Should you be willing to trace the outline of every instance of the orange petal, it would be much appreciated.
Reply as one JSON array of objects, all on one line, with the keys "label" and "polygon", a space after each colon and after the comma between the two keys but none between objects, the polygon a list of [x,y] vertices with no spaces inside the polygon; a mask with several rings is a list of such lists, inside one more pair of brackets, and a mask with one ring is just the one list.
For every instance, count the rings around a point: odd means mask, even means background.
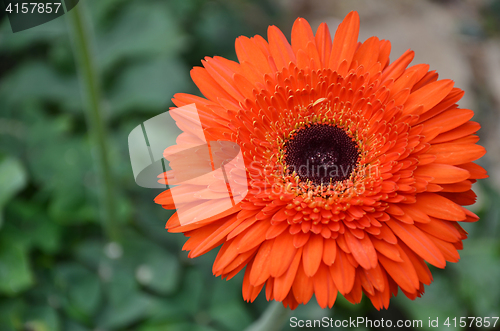
[{"label": "orange petal", "polygon": [[[452,192],[441,192],[438,194],[459,205],[464,206],[475,204],[477,196],[472,190],[468,190],[468,191],[456,193]],[[462,209],[462,211],[464,211],[467,215],[467,210]]]},{"label": "orange petal", "polygon": [[433,236],[429,236],[429,237],[440,250],[444,256],[447,261],[455,263],[459,261],[460,257],[456,247],[451,243],[444,241]]},{"label": "orange petal", "polygon": [[372,284],[375,289],[376,290],[381,292],[385,290],[387,281],[386,277],[384,273],[385,273],[380,266],[380,264],[378,264],[375,268],[367,270],[368,269],[362,269],[365,274],[368,281]]},{"label": "orange petal", "polygon": [[315,39],[321,61],[320,65],[326,68],[326,64],[329,63],[330,56],[332,45],[332,39],[330,34],[329,29],[326,23],[321,23],[318,28],[316,32]]},{"label": "orange petal", "polygon": [[248,265],[244,275],[242,287],[242,291],[243,297],[245,301],[253,302],[255,300],[262,289],[265,283],[260,284],[262,285],[257,286],[253,286],[250,282],[250,272],[252,267],[252,263],[251,261]]},{"label": "orange petal", "polygon": [[397,262],[402,262],[401,255],[400,257],[399,250],[395,244],[390,244],[383,240],[373,239],[372,242],[376,250],[390,259]]},{"label": "orange petal", "polygon": [[204,241],[197,247],[192,252],[192,257],[199,256],[220,245],[221,240],[225,240],[226,236],[230,232],[243,221],[243,219],[237,220],[236,214],[228,219],[225,223],[221,224],[217,229],[206,236]]},{"label": "orange petal", "polygon": [[344,295],[344,296],[347,300],[353,304],[359,304],[362,298],[362,288],[361,281],[359,275],[359,271],[356,275],[352,290],[348,293]]},{"label": "orange petal", "polygon": [[357,62],[359,66],[363,66],[367,70],[373,66],[377,62],[380,48],[380,43],[377,37],[374,36],[367,39],[356,51],[353,57],[352,63]]},{"label": "orange petal", "polygon": [[[445,111],[438,115],[422,123],[426,126],[421,134],[425,135],[427,131],[433,128],[440,127],[440,133],[446,132],[454,129],[462,125],[468,121],[472,118],[474,114],[472,110],[466,109],[452,109]],[[433,138],[434,141],[438,136],[435,138]]]},{"label": "orange petal", "polygon": [[324,240],[322,236],[313,234],[308,241],[304,247],[303,256],[303,265],[305,273],[308,277],[312,277],[317,271],[322,259],[323,253],[323,244]]},{"label": "orange petal", "polygon": [[454,227],[452,222],[438,219],[436,218],[431,218],[431,222],[424,224],[417,224],[418,227],[425,232],[445,241],[450,242],[455,242],[461,240],[461,235],[459,231]]},{"label": "orange petal", "polygon": [[238,252],[242,253],[255,247],[262,243],[265,239],[265,235],[267,231],[271,225],[269,221],[260,221],[249,228],[247,233],[243,236],[237,248]]},{"label": "orange petal", "polygon": [[284,300],[284,299],[288,294],[296,277],[297,271],[300,265],[301,258],[302,254],[302,248],[294,251],[294,256],[292,261],[289,267],[284,274],[277,278],[275,278],[274,285],[274,294],[275,300],[280,301]]},{"label": "orange petal", "polygon": [[381,63],[381,67],[383,70],[387,66],[389,62],[389,58],[391,49],[391,45],[390,41],[386,40],[380,40],[380,49],[378,58],[378,62]]},{"label": "orange petal", "polygon": [[283,68],[288,68],[290,62],[296,63],[296,58],[291,47],[283,33],[275,26],[270,26],[268,29],[268,36],[270,51],[275,63],[278,70],[280,70]]},{"label": "orange petal", "polygon": [[[316,299],[320,307],[325,308],[328,306],[331,308],[336,297],[338,292],[331,278],[328,267],[323,264],[322,263],[317,272],[313,278],[312,277],[314,291]],[[329,297],[333,296],[333,302]]]},{"label": "orange petal", "polygon": [[355,278],[355,269],[349,262],[345,253],[341,250],[337,248],[337,255],[334,264],[330,268],[330,273],[333,280],[340,293],[344,295],[349,292],[350,292],[353,286]]},{"label": "orange petal", "polygon": [[270,268],[270,273],[272,277],[278,277],[284,274],[289,267],[296,254],[296,249],[293,245],[293,236],[289,232],[285,232],[278,236],[274,241],[270,255],[270,261],[272,261]]},{"label": "orange petal", "polygon": [[443,80],[434,82],[427,85],[410,94],[410,95],[406,102],[404,107],[403,114],[415,114],[417,109],[421,106],[424,106],[419,111],[418,115],[424,113],[436,105],[445,98],[452,89],[454,84],[453,80]]},{"label": "orange petal", "polygon": [[427,234],[423,232],[415,226],[399,222],[392,219],[386,222],[386,223],[402,241],[418,255],[431,264],[439,268],[444,268],[446,262],[442,254],[429,238]]},{"label": "orange petal", "polygon": [[220,61],[215,60],[207,57],[206,61],[202,61],[203,66],[205,67],[207,71],[218,84],[228,93],[236,100],[240,101],[244,100],[242,94],[236,89],[236,85],[233,78],[235,71],[226,66]]},{"label": "orange petal", "polygon": [[[464,91],[455,87],[454,87],[448,95],[444,99],[431,109],[420,116],[416,122],[417,125],[424,122],[437,115],[438,115],[447,110],[457,109],[458,108],[456,104],[464,95]],[[436,77],[437,79],[437,74]]]},{"label": "orange petal", "polygon": [[382,223],[380,228],[381,232],[380,235],[376,236],[376,238],[381,239],[391,244],[395,244],[397,243],[397,239],[389,227],[383,223]]},{"label": "orange petal", "polygon": [[369,269],[374,268],[377,264],[377,254],[369,236],[365,235],[363,239],[359,239],[352,235],[349,231],[345,231],[344,235],[347,244],[353,256],[360,265],[365,269]]},{"label": "orange petal", "polygon": [[[214,274],[219,274],[221,270],[225,268],[234,261],[239,254],[236,249],[238,238],[237,239],[226,241],[221,247],[217,255],[213,265],[212,270]],[[252,250],[248,252],[256,252]]]},{"label": "orange petal", "polygon": [[414,206],[410,205],[401,204],[400,206],[403,211],[404,211],[405,215],[409,216],[410,218],[416,222],[421,223],[426,223],[430,222],[430,217],[426,214],[425,210],[421,210],[417,208],[413,208],[413,207]]},{"label": "orange petal", "polygon": [[359,277],[362,287],[366,293],[373,295],[375,294],[375,290],[372,283],[368,279],[365,272],[363,271],[366,269],[357,269],[356,277]]},{"label": "orange petal", "polygon": [[432,140],[430,144],[434,144],[441,143],[451,141],[476,133],[481,127],[479,123],[471,121],[467,121],[467,122],[449,131],[442,133]]},{"label": "orange petal", "polygon": [[313,284],[312,279],[305,274],[302,264],[299,265],[296,276],[294,281],[292,287],[293,294],[298,303],[306,304],[311,298],[314,292]]},{"label": "orange petal", "polygon": [[235,85],[237,88],[245,98],[253,98],[254,94],[254,90],[256,90],[256,87],[246,78],[242,75],[241,75],[237,73],[235,74],[234,75],[234,81]]},{"label": "orange petal", "polygon": [[434,70],[429,72],[428,72],[413,86],[412,91],[415,91],[421,88],[422,87],[427,85],[435,81],[437,81],[438,77],[438,75],[436,71]]},{"label": "orange petal", "polygon": [[429,176],[435,178],[429,182],[433,183],[442,184],[447,184],[459,182],[468,179],[470,174],[467,170],[454,166],[446,164],[433,163],[433,164],[426,165],[418,167],[414,172],[414,175],[419,176]]},{"label": "orange petal", "polygon": [[483,156],[486,152],[485,148],[482,146],[474,144],[461,144],[447,143],[444,143],[431,146],[427,153],[436,155],[435,163],[441,163],[445,164],[456,165],[471,162],[476,160]]},{"label": "orange petal", "polygon": [[305,233],[301,231],[295,234],[294,235],[294,240],[293,242],[295,247],[298,248],[303,246],[308,242],[310,235],[311,237],[311,232],[309,232]]},{"label": "orange petal", "polygon": [[[394,84],[391,87],[391,96],[400,90],[408,88],[411,93],[411,89],[416,82],[428,71],[430,65],[424,64],[417,64],[405,70],[401,76],[395,80]],[[400,105],[397,102],[396,105]]]},{"label": "orange petal", "polygon": [[266,298],[269,302],[270,301],[274,299],[274,278],[268,278],[265,284],[266,288],[265,290]]},{"label": "orange petal", "polygon": [[[343,22],[339,26],[335,34],[328,66],[331,70],[338,70],[342,62],[346,60],[347,64],[346,70],[348,69],[352,60],[355,51],[357,46],[357,42],[359,31],[359,16],[357,12],[351,11],[345,18]],[[345,72],[337,72],[341,75],[345,75],[347,71]]]},{"label": "orange petal", "polygon": [[452,184],[441,184],[442,190],[439,192],[463,192],[467,191],[471,189],[472,184],[470,180],[466,180],[464,181]]},{"label": "orange petal", "polygon": [[288,229],[290,225],[286,222],[281,222],[277,224],[272,224],[270,228],[267,230],[266,235],[266,240],[272,239],[276,237],[281,235],[284,232],[289,233],[289,231],[284,231]]},{"label": "orange petal", "polygon": [[[264,85],[265,84],[265,80],[266,74],[260,72],[254,64],[250,63],[247,61],[242,61],[240,67],[240,74],[246,78],[249,82],[253,83],[256,87],[260,84]],[[236,111],[240,107],[236,104],[232,104],[235,105],[231,108],[228,108],[225,104],[224,102],[220,101],[220,104],[225,107],[229,109],[235,109]]]},{"label": "orange petal", "polygon": [[324,240],[323,261],[327,266],[331,266],[335,261],[337,248],[336,242],[334,239]]},{"label": "orange petal", "polygon": [[472,179],[481,179],[486,178],[488,177],[487,172],[485,169],[478,165],[474,163],[470,162],[471,163],[466,163],[458,165],[460,167],[469,171],[471,180]]},{"label": "orange petal", "polygon": [[296,55],[299,49],[306,51],[309,42],[315,42],[313,32],[309,24],[305,19],[301,18],[297,18],[294,23],[292,28],[291,39],[291,43],[293,51],[294,51]]},{"label": "orange petal", "polygon": [[381,78],[380,76],[381,85],[390,81],[388,80],[394,80],[401,76],[401,75],[405,70],[414,57],[414,51],[408,49],[404,54],[388,66],[382,73]]},{"label": "orange petal", "polygon": [[307,55],[309,59],[309,65],[308,65],[311,69],[316,70],[320,68],[321,62],[317,49],[313,42],[309,42],[307,45]]},{"label": "orange petal", "polygon": [[270,262],[270,255],[272,247],[274,240],[265,241],[264,242],[259,249],[253,261],[249,277],[250,284],[254,286],[258,286],[266,282],[270,276],[270,272],[269,271],[271,263]]},{"label": "orange petal", "polygon": [[220,86],[216,80],[212,78],[212,77],[205,68],[196,67],[191,70],[191,75],[192,79],[199,89],[204,96],[209,99],[216,102],[218,98],[224,98],[234,102],[236,101],[233,97]]},{"label": "orange petal", "polygon": [[434,193],[422,193],[417,195],[417,200],[414,206],[417,209],[425,210],[428,215],[438,218],[454,221],[460,221],[465,219],[465,214],[460,206],[456,204],[448,199],[438,194]]},{"label": "orange petal", "polygon": [[414,251],[409,248],[403,243],[401,243],[400,246],[405,252],[410,260],[414,267],[420,282],[427,285],[430,285],[433,279],[432,275],[428,267],[422,258],[416,255]]},{"label": "orange petal", "polygon": [[219,270],[213,274],[217,277],[221,275],[223,279],[226,278],[228,280],[235,276],[238,272],[245,268],[249,261],[254,258],[257,248],[253,249],[255,250],[251,250],[239,255],[224,268]]},{"label": "orange petal", "polygon": [[235,47],[237,56],[240,63],[246,62],[250,63],[259,71],[261,75],[272,72],[269,65],[267,56],[257,44],[253,40],[243,36],[236,38]]},{"label": "orange petal", "polygon": [[[379,255],[379,261],[383,267],[396,283],[402,289],[410,293],[415,293],[419,286],[419,279],[417,275],[414,267],[410,260],[404,251],[398,246],[403,262],[396,262],[389,259],[383,255]],[[397,287],[396,290],[397,293]]]},{"label": "orange petal", "polygon": [[239,212],[238,214],[238,218],[242,218],[246,220],[232,231],[232,232],[228,234],[228,240],[233,238],[237,236],[249,228],[255,223],[259,221],[255,218],[255,216],[258,212],[258,210],[245,210],[245,209]]}]

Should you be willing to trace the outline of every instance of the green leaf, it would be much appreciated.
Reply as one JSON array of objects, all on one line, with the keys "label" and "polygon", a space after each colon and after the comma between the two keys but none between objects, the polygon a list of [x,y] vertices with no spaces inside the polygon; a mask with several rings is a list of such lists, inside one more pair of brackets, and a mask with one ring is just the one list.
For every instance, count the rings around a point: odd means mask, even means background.
[{"label": "green leaf", "polygon": [[201,308],[203,296],[204,291],[206,290],[205,281],[202,274],[200,270],[193,268],[194,269],[189,269],[183,279],[183,286],[176,299],[180,306],[186,311],[194,314],[200,310]]},{"label": "green leaf", "polygon": [[63,330],[66,331],[91,331],[91,329],[85,327],[71,320],[68,320],[64,322]]},{"label": "green leaf", "polygon": [[149,321],[153,324],[176,323],[182,321],[190,320],[190,316],[183,309],[174,298],[167,298],[157,297],[153,302],[152,309],[151,307]]},{"label": "green leaf", "polygon": [[166,251],[159,248],[148,251],[144,257],[144,261],[136,268],[136,277],[140,284],[144,285],[144,286],[161,294],[167,295],[176,290],[180,275],[180,268],[177,259],[171,254]]},{"label": "green leaf", "polygon": [[4,242],[0,247],[0,292],[9,295],[15,295],[29,288],[34,282],[32,273],[29,264],[28,252],[26,247],[22,245],[14,243],[10,243],[8,246]]},{"label": "green leaf", "polygon": [[241,273],[234,278],[228,281],[226,281],[219,279],[214,279],[214,284],[212,292],[210,293],[209,314],[213,320],[224,326],[225,329],[238,331],[245,328],[252,322],[252,318],[244,306],[241,293],[241,285],[243,278],[243,273]]},{"label": "green leaf", "polygon": [[16,241],[24,244],[28,247],[36,247],[47,253],[54,253],[58,250],[61,243],[61,228],[51,219],[47,217],[46,210],[33,200],[27,201],[23,199],[15,199],[6,209],[6,215],[9,220],[16,220],[5,223],[5,235],[12,241]]},{"label": "green leaf", "polygon": [[107,297],[111,305],[117,307],[130,300],[130,296],[138,294],[138,285],[134,276],[133,269],[129,267],[119,263],[121,261],[116,262],[103,260],[99,266],[101,277],[103,277],[106,282]]},{"label": "green leaf", "polygon": [[75,254],[78,260],[87,266],[97,270],[100,261],[102,257],[103,243],[100,241],[93,239],[88,239],[79,243],[75,250]]},{"label": "green leaf", "polygon": [[169,11],[167,7],[157,3],[146,6],[134,5],[127,6],[117,21],[108,32],[103,32],[97,35],[97,56],[99,61],[103,68],[107,68],[123,58],[128,58],[142,56],[158,56],[165,58],[170,54],[177,54],[185,45],[186,39],[180,30],[174,18]]},{"label": "green leaf", "polygon": [[12,52],[20,52],[33,45],[39,43],[50,42],[54,42],[55,39],[67,37],[65,17],[59,17],[55,19],[31,29],[25,30],[15,33],[13,33],[7,19],[3,20],[3,25],[0,30],[0,33],[2,37],[2,46],[0,49],[1,53]]},{"label": "green leaf", "polygon": [[76,310],[88,316],[92,316],[96,311],[101,300],[101,288],[100,281],[96,274],[91,272],[82,266],[76,263],[66,263],[58,266],[56,270],[56,277],[58,284],[66,295],[67,296],[69,305],[73,306]]},{"label": "green leaf", "polygon": [[26,328],[35,331],[56,331],[60,330],[60,323],[59,318],[56,312],[52,307],[48,306],[35,306],[29,308],[25,316],[25,324]]},{"label": "green leaf", "polygon": [[[30,151],[27,156],[29,163],[29,168],[35,183],[42,186],[43,192],[50,193],[51,197],[49,204],[49,216],[60,223],[68,223],[72,224],[88,222],[96,222],[98,218],[97,201],[93,194],[95,177],[93,170],[90,149],[84,137],[76,135],[70,135],[71,128],[71,120],[68,114],[51,119],[36,112],[29,120],[30,129],[27,135],[27,144]],[[33,113],[37,110],[35,106]]]},{"label": "green leaf", "polygon": [[30,239],[33,246],[38,248],[47,253],[52,254],[56,253],[59,250],[61,242],[61,227],[60,227],[50,219],[44,215],[38,218],[39,219],[34,218],[33,220],[35,224],[33,225],[32,230],[33,232],[29,234]]},{"label": "green leaf", "polygon": [[[467,316],[466,307],[460,302],[457,289],[450,280],[455,277],[449,273],[449,270],[441,271],[431,267],[431,271],[434,279],[430,286],[426,286],[426,290],[422,297],[413,301],[409,299],[401,293],[397,297],[392,299],[404,310],[411,319],[415,319],[422,320],[424,329],[433,330],[429,325],[429,318],[432,320],[439,319],[439,325],[442,326],[447,317],[462,316]],[[452,326],[448,330],[459,330]]]},{"label": "green leaf", "polygon": [[98,325],[105,329],[113,329],[127,326],[149,315],[153,308],[155,301],[153,297],[139,291],[139,287],[135,275],[139,259],[143,260],[149,253],[141,248],[146,242],[136,235],[132,235],[128,232],[124,244],[123,252],[118,253],[116,246],[113,254],[109,246],[105,250],[107,255],[102,255],[99,264],[99,274],[106,284],[107,300],[108,304],[102,311],[97,320]]},{"label": "green leaf", "polygon": [[242,303],[241,285],[243,281],[243,277],[244,271],[242,271],[233,278],[227,281],[220,278],[213,278],[214,283],[210,297],[209,306],[213,307],[226,304],[230,302],[233,303]]},{"label": "green leaf", "polygon": [[74,187],[59,187],[49,207],[49,215],[54,219],[60,223],[73,225],[81,223],[92,222],[98,222],[98,211],[96,211],[96,202],[90,201],[83,190],[77,190],[75,193],[75,188],[80,186],[75,182]]},{"label": "green leaf", "polygon": [[169,323],[157,324],[151,325],[147,324],[140,328],[139,331],[166,331],[164,330],[173,331],[218,331],[210,326],[201,325],[187,322],[182,323]]},{"label": "green leaf", "polygon": [[229,330],[239,331],[245,328],[252,323],[252,318],[246,310],[244,306],[241,301],[239,302],[228,302],[212,307],[209,311],[211,318],[219,323]]},{"label": "green leaf", "polygon": [[180,266],[176,257],[166,250],[150,240],[136,234],[128,233],[127,238],[124,242],[123,247],[125,260],[122,263],[126,264],[128,268],[132,268],[136,281],[146,288],[160,294],[167,295],[171,294],[177,290],[180,279]]},{"label": "green leaf", "polygon": [[4,158],[0,160],[0,228],[3,222],[3,206],[18,192],[25,186],[27,181],[26,174],[25,170],[23,166],[17,159],[11,158]]},{"label": "green leaf", "polygon": [[500,251],[500,247],[496,239],[485,240],[485,239],[475,240],[471,238],[464,242],[464,249],[461,253],[461,260],[451,267],[458,273],[458,290],[463,299],[464,304],[471,308],[472,312],[472,316],[498,316],[498,309],[495,307],[500,307],[500,298],[497,293],[500,293],[500,285],[498,280],[500,279],[500,268],[498,252]]},{"label": "green leaf", "polygon": [[6,100],[7,104],[14,108],[22,102],[29,101],[33,99],[48,100],[53,100],[61,103],[69,109],[77,110],[81,109],[81,99],[76,76],[65,76],[58,73],[48,64],[40,61],[26,63],[15,70],[3,79],[3,83],[0,87],[0,96]]},{"label": "green leaf", "polygon": [[113,116],[132,110],[158,112],[162,110],[165,111],[174,93],[181,91],[187,88],[187,71],[183,64],[173,59],[156,59],[139,63],[131,66],[120,76],[116,85],[112,91],[109,98]]},{"label": "green leaf", "polygon": [[23,320],[23,316],[22,316],[25,306],[21,299],[17,298],[13,299],[2,300],[0,303],[0,330],[5,331],[13,331],[21,329],[21,325]]},{"label": "green leaf", "polygon": [[98,320],[98,325],[104,329],[111,329],[124,327],[133,323],[147,315],[152,306],[152,300],[150,296],[139,292],[126,292],[127,299],[119,303],[115,303],[106,307]]}]

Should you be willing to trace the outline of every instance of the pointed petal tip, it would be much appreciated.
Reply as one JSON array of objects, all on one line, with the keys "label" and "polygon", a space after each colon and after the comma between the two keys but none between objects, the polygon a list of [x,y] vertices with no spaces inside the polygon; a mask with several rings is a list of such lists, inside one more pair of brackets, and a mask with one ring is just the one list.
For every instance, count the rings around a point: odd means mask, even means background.
[{"label": "pointed petal tip", "polygon": [[349,19],[354,19],[358,21],[360,20],[359,13],[357,11],[353,10],[354,11],[350,11],[345,17],[344,20]]}]

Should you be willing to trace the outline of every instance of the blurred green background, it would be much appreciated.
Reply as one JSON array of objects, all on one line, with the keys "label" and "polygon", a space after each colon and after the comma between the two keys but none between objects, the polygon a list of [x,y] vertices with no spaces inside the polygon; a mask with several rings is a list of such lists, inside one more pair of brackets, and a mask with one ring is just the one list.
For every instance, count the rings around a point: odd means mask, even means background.
[{"label": "blurred green background", "polygon": [[[370,27],[409,15],[419,22],[430,15],[438,15],[445,26],[436,30],[438,47],[448,47],[446,51],[460,58],[445,77],[459,80],[469,99],[463,101],[476,112],[475,120],[482,123],[481,142],[490,152],[481,161],[493,177],[475,185],[479,198],[474,210],[482,217],[478,223],[464,225],[469,234],[459,263],[448,265],[445,270],[432,269],[435,280],[422,298],[410,302],[403,294],[392,300],[389,310],[377,312],[365,297],[360,305],[352,305],[339,296],[333,310],[321,310],[314,301],[292,312],[291,316],[308,319],[330,316],[336,319],[363,316],[373,319],[422,319],[424,329],[428,329],[428,319],[440,318],[440,329],[455,330],[441,326],[447,318],[500,316],[500,232],[499,177],[494,166],[500,156],[498,143],[500,55],[500,1],[400,1],[330,1],[321,1],[221,0],[213,1],[191,0],[81,0],[77,9],[89,34],[93,65],[99,85],[93,86],[100,95],[98,109],[106,128],[107,152],[113,185],[109,207],[114,213],[115,223],[104,223],[106,204],[96,155],[99,149],[92,137],[92,124],[85,114],[88,92],[79,58],[74,16],[68,14],[39,27],[13,34],[5,16],[0,23],[0,331],[21,330],[45,331],[124,330],[155,331],[205,330],[242,331],[259,317],[268,305],[263,292],[253,305],[244,302],[241,295],[242,273],[228,282],[213,276],[210,270],[217,251],[190,260],[181,248],[186,238],[181,234],[168,234],[163,228],[170,214],[152,201],[160,191],[142,188],[135,184],[128,156],[127,136],[134,127],[174,105],[169,101],[175,92],[199,94],[189,75],[189,70],[205,56],[219,55],[235,60],[234,39],[241,35],[265,34],[268,24],[278,25],[288,37],[296,16],[308,18],[315,29],[321,20],[329,21],[332,32],[348,10],[357,9],[361,16],[361,30],[368,35],[375,34]],[[394,29],[406,43],[414,41],[404,34],[404,21]],[[433,45],[426,43],[423,53],[437,51]],[[454,63],[445,53],[445,63]],[[284,330],[298,329],[285,325]]]}]

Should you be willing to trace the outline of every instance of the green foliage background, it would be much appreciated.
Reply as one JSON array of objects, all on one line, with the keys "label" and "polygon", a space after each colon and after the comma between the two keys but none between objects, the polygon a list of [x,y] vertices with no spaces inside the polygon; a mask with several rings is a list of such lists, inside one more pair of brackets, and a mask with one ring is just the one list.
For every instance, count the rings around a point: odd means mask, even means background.
[{"label": "green foliage background", "polygon": [[[189,77],[189,69],[206,56],[220,55],[235,60],[234,39],[240,35],[265,34],[268,24],[282,25],[284,31],[290,31],[292,17],[283,7],[267,0],[212,1],[82,0],[80,4],[92,30],[95,61],[100,77],[103,101],[103,117],[108,129],[109,155],[115,185],[114,196],[121,240],[119,244],[109,241],[101,223],[99,188],[88,130],[67,15],[33,29],[13,34],[6,18],[1,21],[0,36],[0,330],[71,331],[98,330],[180,331],[203,330],[240,331],[259,317],[268,305],[262,294],[253,305],[243,302],[241,295],[242,274],[227,282],[212,276],[211,267],[216,251],[191,261],[181,249],[185,239],[181,234],[167,234],[163,227],[170,214],[152,201],[160,191],[138,187],[134,181],[128,155],[127,136],[134,127],[173,106],[170,99],[176,91],[199,94]],[[392,302],[389,311],[377,312],[365,297],[360,305],[353,306],[339,296],[333,310],[320,310],[314,301],[293,311],[292,316],[309,319],[330,316],[336,319],[364,316],[374,319],[422,319],[426,328],[428,319],[467,316],[500,316],[500,262],[499,191],[485,180],[477,186],[482,191],[479,223],[465,225],[470,234],[458,264],[451,264],[444,270],[433,269],[434,281],[421,299],[410,301],[401,294]],[[500,13],[496,4],[482,13],[488,23]],[[482,108],[494,107],[486,99],[478,102]],[[479,33],[495,32],[499,25],[489,24],[490,29]]]}]

